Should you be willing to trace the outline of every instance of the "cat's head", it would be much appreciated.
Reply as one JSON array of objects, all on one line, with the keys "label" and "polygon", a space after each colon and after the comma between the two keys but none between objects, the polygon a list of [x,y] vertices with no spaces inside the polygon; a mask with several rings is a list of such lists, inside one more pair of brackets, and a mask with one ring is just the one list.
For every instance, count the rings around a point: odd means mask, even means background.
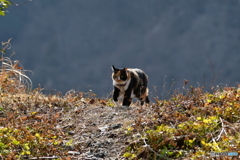
[{"label": "cat's head", "polygon": [[127,68],[119,69],[114,67],[114,65],[112,65],[112,72],[113,70],[112,77],[113,81],[116,81],[114,82],[118,84],[122,84],[125,83],[128,79],[129,81],[130,76],[129,75],[129,71],[128,73]]}]

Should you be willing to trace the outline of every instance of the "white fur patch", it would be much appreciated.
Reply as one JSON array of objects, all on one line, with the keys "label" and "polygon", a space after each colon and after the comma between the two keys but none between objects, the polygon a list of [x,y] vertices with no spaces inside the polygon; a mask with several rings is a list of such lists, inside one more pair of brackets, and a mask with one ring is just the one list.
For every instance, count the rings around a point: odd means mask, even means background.
[{"label": "white fur patch", "polygon": [[[120,89],[121,92],[125,91],[126,90],[127,90],[131,80],[126,81],[119,83],[114,80],[113,81],[113,85]],[[117,86],[119,85],[123,85],[125,86]],[[124,84],[125,84],[126,85],[124,85]]]},{"label": "white fur patch", "polygon": [[127,90],[130,83],[131,79],[127,81],[125,86],[124,87],[124,91]]},{"label": "white fur patch", "polygon": [[135,98],[136,97],[134,93],[133,92],[132,90],[131,94],[131,98]]},{"label": "white fur patch", "polygon": [[119,83],[114,80],[113,79],[113,84],[114,86],[121,85],[125,84],[126,82]]},{"label": "white fur patch", "polygon": [[116,101],[114,101],[115,105],[115,106],[120,107],[121,105]]}]

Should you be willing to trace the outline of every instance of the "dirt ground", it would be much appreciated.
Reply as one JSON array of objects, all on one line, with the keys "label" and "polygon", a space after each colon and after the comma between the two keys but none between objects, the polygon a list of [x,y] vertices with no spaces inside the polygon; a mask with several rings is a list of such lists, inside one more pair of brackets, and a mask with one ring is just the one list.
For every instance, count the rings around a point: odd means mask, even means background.
[{"label": "dirt ground", "polygon": [[68,130],[68,134],[73,136],[73,143],[75,147],[71,149],[74,151],[68,154],[72,154],[72,158],[90,160],[98,159],[113,160],[117,160],[124,159],[122,156],[125,151],[125,149],[129,143],[128,141],[129,139],[126,128],[131,127],[133,124],[134,126],[136,114],[143,114],[145,113],[140,113],[141,107],[137,106],[125,107],[113,107],[94,105],[81,106],[76,109],[77,113],[73,118],[73,115],[65,116],[69,122],[64,125],[64,129]]}]

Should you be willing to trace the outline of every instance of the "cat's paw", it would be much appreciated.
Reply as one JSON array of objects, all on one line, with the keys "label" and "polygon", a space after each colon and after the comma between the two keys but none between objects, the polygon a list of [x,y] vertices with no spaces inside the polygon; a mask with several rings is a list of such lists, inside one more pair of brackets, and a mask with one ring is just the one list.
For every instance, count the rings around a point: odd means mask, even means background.
[{"label": "cat's paw", "polygon": [[116,111],[122,111],[131,110],[132,108],[128,106],[121,106],[119,107],[115,107]]},{"label": "cat's paw", "polygon": [[131,110],[132,108],[128,106],[121,106],[123,110]]}]

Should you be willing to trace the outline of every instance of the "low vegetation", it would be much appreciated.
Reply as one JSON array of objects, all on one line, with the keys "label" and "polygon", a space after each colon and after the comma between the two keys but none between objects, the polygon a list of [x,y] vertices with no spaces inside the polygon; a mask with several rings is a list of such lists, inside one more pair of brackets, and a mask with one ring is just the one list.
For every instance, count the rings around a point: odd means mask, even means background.
[{"label": "low vegetation", "polygon": [[[123,156],[135,159],[160,159],[189,158],[201,159],[210,158],[210,152],[220,153],[221,152],[239,152],[240,144],[240,97],[240,90],[238,87],[234,88],[230,87],[220,88],[213,93],[203,93],[203,89],[190,87],[190,89],[187,94],[177,93],[172,95],[171,99],[160,101],[158,99],[156,104],[150,107],[152,111],[151,113],[137,119],[135,123],[132,127],[130,133],[132,136],[132,141]],[[134,134],[140,134],[138,138],[134,138]]]},{"label": "low vegetation", "polygon": [[[182,92],[176,92],[169,99],[163,100],[156,98],[154,103],[148,106],[142,107],[136,103],[131,106],[129,110],[114,107],[111,99],[105,98],[99,98],[92,92],[85,93],[73,91],[69,91],[66,95],[54,94],[46,95],[42,94],[42,88],[32,89],[32,81],[25,75],[26,70],[17,62],[5,56],[6,51],[9,47],[11,43],[7,42],[2,44],[2,50],[0,77],[0,155],[2,159],[82,159],[90,156],[97,159],[103,158],[136,159],[209,159],[217,157],[210,157],[211,152],[239,152],[240,144],[240,87],[217,87],[213,89],[212,93],[206,92],[201,87],[195,88],[191,86],[186,89]],[[232,159],[237,157],[222,156],[222,159]]]}]

